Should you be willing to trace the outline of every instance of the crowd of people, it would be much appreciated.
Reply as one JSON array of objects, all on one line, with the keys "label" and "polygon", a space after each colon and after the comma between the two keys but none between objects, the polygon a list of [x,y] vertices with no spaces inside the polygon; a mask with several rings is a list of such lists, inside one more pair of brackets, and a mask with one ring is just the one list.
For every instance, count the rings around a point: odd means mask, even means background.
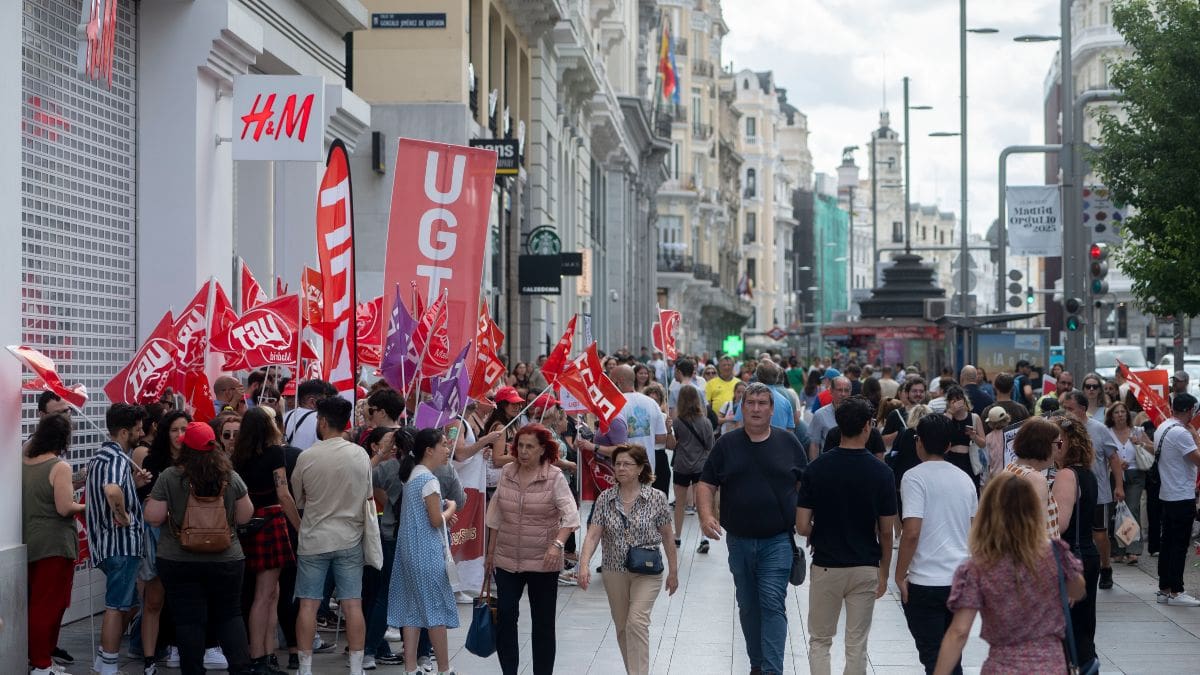
[{"label": "crowd of people", "polygon": [[[38,397],[39,424],[24,448],[23,500],[30,589],[29,649],[31,673],[54,673],[69,656],[56,645],[78,552],[77,517],[86,523],[89,562],[105,576],[106,592],[94,672],[115,674],[124,635],[148,675],[167,664],[189,675],[225,667],[232,673],[313,673],[313,654],[332,650],[319,631],[345,629],[350,674],[401,663],[407,672],[452,672],[446,630],[460,627],[457,603],[472,600],[459,583],[447,536],[468,500],[453,464],[481,454],[485,468],[485,588],[495,588],[497,660],[505,675],[520,671],[517,623],[521,598],[529,595],[532,672],[555,672],[557,592],[562,585],[589,589],[596,549],[622,660],[630,674],[650,670],[650,617],[656,598],[679,588],[679,549],[689,515],[700,525],[699,555],[724,540],[752,673],[782,673],[787,630],[786,587],[806,558],[793,535],[805,536],[809,555],[809,666],[813,673],[830,672],[830,649],[844,607],[847,672],[864,672],[874,604],[894,579],[914,643],[927,672],[959,673],[962,648],[978,614],[990,649],[985,672],[1060,672],[1066,667],[1062,641],[1069,631],[1080,664],[1095,658],[1096,596],[1113,585],[1112,565],[1137,563],[1144,549],[1158,558],[1160,604],[1200,607],[1182,584],[1195,513],[1200,440],[1190,423],[1198,407],[1182,372],[1174,377],[1170,418],[1154,426],[1127,384],[1088,373],[1079,382],[1056,365],[1051,386],[1027,361],[991,377],[972,365],[928,379],[914,367],[797,360],[764,353],[752,358],[698,355],[667,362],[659,352],[621,350],[603,357],[604,369],[627,402],[603,431],[588,416],[564,412],[538,362],[515,364],[502,383],[442,428],[418,429],[408,423],[420,398],[376,382],[354,407],[324,380],[289,385],[264,371],[216,380],[211,421],[196,423],[172,393],[147,406],[113,404],[105,418],[109,438],[85,464],[83,502],[75,502],[71,466],[63,459],[73,432],[70,406],[49,391]],[[612,469],[612,483],[580,517],[583,454]],[[1147,526],[1141,538],[1119,537],[1120,512]]]}]

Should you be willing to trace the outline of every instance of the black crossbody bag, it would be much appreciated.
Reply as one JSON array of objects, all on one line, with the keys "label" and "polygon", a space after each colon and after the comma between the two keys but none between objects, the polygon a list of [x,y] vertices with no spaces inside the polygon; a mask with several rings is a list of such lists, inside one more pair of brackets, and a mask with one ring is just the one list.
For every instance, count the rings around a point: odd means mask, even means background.
[{"label": "black crossbody bag", "polygon": [[[783,514],[785,523],[792,523],[788,528],[788,540],[792,550],[792,564],[789,578],[789,582],[796,587],[802,585],[806,578],[806,557],[804,551],[798,547],[795,541],[795,531],[794,527],[795,515],[789,518],[785,507]],[[753,460],[761,472],[766,476],[765,470],[757,454],[753,454]],[[780,496],[772,484],[771,490],[777,504],[780,504]]]}]

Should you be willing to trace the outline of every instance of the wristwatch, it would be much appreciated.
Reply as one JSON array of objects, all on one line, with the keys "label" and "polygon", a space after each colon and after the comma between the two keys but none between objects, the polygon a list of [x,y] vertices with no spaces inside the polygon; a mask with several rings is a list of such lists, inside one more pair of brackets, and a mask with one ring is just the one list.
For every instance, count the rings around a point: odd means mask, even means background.
[{"label": "wristwatch", "polygon": [[564,544],[556,539],[553,543],[558,549],[563,550],[564,548]]}]

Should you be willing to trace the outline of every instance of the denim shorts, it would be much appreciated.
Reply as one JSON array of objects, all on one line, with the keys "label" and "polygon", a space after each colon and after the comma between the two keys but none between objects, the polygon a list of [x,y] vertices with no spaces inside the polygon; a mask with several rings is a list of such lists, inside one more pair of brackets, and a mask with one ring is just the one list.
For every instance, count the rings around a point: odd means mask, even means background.
[{"label": "denim shorts", "polygon": [[349,548],[321,554],[301,555],[297,557],[297,573],[294,598],[299,599],[307,599],[320,600],[324,599],[325,581],[328,573],[332,569],[336,597],[340,600],[361,599],[364,558],[361,544]]},{"label": "denim shorts", "polygon": [[105,609],[125,611],[134,606],[137,576],[141,563],[141,558],[137,556],[113,555],[103,560],[97,567],[104,573],[106,578]]}]

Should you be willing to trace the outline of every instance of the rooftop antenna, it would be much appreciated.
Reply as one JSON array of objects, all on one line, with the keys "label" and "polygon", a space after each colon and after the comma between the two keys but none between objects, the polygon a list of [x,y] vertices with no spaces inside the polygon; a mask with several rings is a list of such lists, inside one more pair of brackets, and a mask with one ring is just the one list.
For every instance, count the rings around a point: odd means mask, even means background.
[{"label": "rooftop antenna", "polygon": [[887,87],[886,64],[886,52],[881,52],[882,64],[882,74],[881,78],[882,100],[882,110],[885,111],[888,109],[887,104]]}]

